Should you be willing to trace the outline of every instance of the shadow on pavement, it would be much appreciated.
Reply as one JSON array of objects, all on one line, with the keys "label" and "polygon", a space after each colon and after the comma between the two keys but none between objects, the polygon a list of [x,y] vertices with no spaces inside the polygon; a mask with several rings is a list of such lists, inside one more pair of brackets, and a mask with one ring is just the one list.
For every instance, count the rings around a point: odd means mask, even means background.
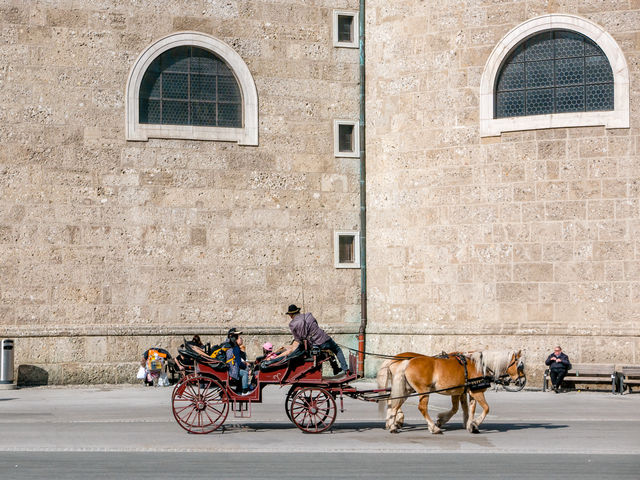
[{"label": "shadow on pavement", "polygon": [[[567,428],[570,426],[564,424],[540,423],[504,423],[500,424],[488,423],[483,423],[480,427],[480,433],[502,433],[510,431],[537,429],[553,430]],[[276,423],[255,423],[251,422],[246,424],[225,425],[225,433],[233,433],[249,431],[255,432],[266,431],[273,431],[297,429],[293,424],[288,422]],[[380,421],[348,422],[337,422],[328,430],[334,434],[357,432],[375,430],[384,431],[384,423]],[[400,434],[403,432],[413,432],[428,431],[428,426],[425,424],[416,424],[414,425],[405,425],[400,430]],[[461,423],[451,423],[442,428],[445,431],[466,430]]]}]

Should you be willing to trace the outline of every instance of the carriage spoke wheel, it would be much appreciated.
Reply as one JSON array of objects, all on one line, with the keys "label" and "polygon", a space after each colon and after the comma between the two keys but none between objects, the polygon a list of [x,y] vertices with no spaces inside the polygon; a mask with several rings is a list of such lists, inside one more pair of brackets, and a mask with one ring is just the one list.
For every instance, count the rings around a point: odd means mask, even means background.
[{"label": "carriage spoke wheel", "polygon": [[293,421],[291,415],[291,404],[294,394],[301,388],[297,386],[292,386],[288,392],[285,401],[285,412],[287,416],[287,418],[291,421]]},{"label": "carriage spoke wheel", "polygon": [[324,431],[331,427],[335,420],[337,412],[335,400],[331,394],[327,390],[317,387],[306,387],[296,390],[291,400],[290,413],[291,421],[301,430],[308,433],[319,433]]},{"label": "carriage spoke wheel", "polygon": [[186,377],[179,383],[175,387],[172,394],[172,407],[174,416],[179,425],[190,433],[201,434],[207,434],[221,427],[226,419],[229,409],[229,398],[227,392],[217,380],[203,376],[194,374]]},{"label": "carriage spoke wheel", "polygon": [[511,392],[515,392],[520,391],[525,387],[526,383],[526,376],[522,373],[517,379],[512,381],[508,384],[504,385],[504,389]]}]

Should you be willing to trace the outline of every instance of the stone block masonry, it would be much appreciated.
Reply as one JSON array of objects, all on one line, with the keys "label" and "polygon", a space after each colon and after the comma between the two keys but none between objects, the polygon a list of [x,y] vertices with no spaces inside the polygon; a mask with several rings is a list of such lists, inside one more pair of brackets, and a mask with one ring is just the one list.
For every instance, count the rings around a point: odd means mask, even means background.
[{"label": "stone block masonry", "polygon": [[[640,73],[636,65],[640,50],[640,6],[637,2],[529,1],[500,2],[451,0],[437,3],[408,1],[393,4],[382,0],[367,1],[367,159],[369,332],[367,350],[388,353],[404,351],[432,352],[490,348],[525,348],[532,382],[539,385],[546,355],[559,343],[575,362],[640,363],[640,304],[636,296],[640,165],[640,128],[638,104]],[[510,30],[531,18],[548,14],[576,14],[601,26],[618,43],[628,63],[630,79],[631,128],[577,127],[504,133],[496,137],[480,138],[478,116],[481,75],[491,51]],[[369,364],[369,374],[375,371],[376,363]]]},{"label": "stone block masonry", "polygon": [[[211,2],[186,0],[129,2],[97,0],[82,1],[0,1],[0,271],[0,337],[16,338],[16,368],[22,365],[25,384],[31,376],[53,383],[132,382],[140,354],[154,344],[175,350],[184,337],[199,333],[215,343],[231,325],[252,331],[251,355],[257,354],[260,339],[284,343],[287,317],[282,314],[290,303],[303,304],[331,331],[357,332],[359,317],[359,271],[333,268],[333,231],[359,229],[358,160],[333,157],[333,118],[358,119],[358,50],[332,48],[332,3],[300,0]],[[141,52],[159,38],[180,31],[197,31],[213,36],[233,48],[246,63],[257,86],[259,102],[259,146],[250,148],[227,142],[152,139],[146,142],[125,141],[125,90],[130,69]],[[341,2],[339,8],[357,9],[357,0]]]}]

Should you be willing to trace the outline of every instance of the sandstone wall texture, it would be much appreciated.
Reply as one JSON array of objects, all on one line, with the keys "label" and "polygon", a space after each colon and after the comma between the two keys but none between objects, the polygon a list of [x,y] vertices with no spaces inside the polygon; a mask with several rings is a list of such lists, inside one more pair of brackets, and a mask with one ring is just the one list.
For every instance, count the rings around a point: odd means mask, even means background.
[{"label": "sandstone wall texture", "polygon": [[[432,352],[488,348],[525,348],[533,381],[539,381],[544,359],[559,342],[574,362],[640,363],[640,136],[640,3],[636,0],[576,1],[451,1],[434,2],[374,0],[367,2],[367,157],[369,350]],[[482,139],[479,134],[479,91],[481,75],[490,52],[507,32],[528,19],[551,13],[579,15],[600,25],[615,39],[624,53],[630,73],[631,129],[573,128],[517,132]]]},{"label": "sandstone wall texture", "polygon": [[[359,120],[358,50],[332,46],[332,10],[358,8],[357,0],[330,1],[208,0],[0,0],[0,336],[16,339],[16,367],[21,366],[25,383],[32,375],[52,383],[132,381],[136,362],[144,350],[156,344],[174,350],[184,336],[199,334],[216,343],[231,325],[248,330],[250,356],[257,354],[260,341],[288,342],[285,311],[290,302],[306,306],[330,332],[357,333],[360,314],[360,271],[333,268],[333,231],[359,229],[358,159],[333,157],[333,119]],[[125,141],[125,90],[130,69],[141,52],[162,36],[181,31],[201,31],[227,43],[243,58],[254,78],[259,96],[259,147],[220,142],[154,139],[144,143]]]},{"label": "sandstone wall texture", "polygon": [[[153,344],[174,350],[184,337],[197,333],[216,343],[231,325],[245,329],[251,357],[265,338],[281,344],[289,340],[283,311],[289,303],[304,304],[341,343],[353,344],[360,317],[360,270],[333,268],[333,231],[359,229],[358,159],[333,157],[333,119],[358,120],[358,50],[332,46],[332,10],[357,10],[358,0],[123,0],[0,0],[0,337],[16,338],[16,364],[25,382],[71,383],[132,381],[140,353]],[[539,383],[543,359],[558,342],[575,362],[640,363],[640,113],[640,2],[636,0],[474,0],[468,1],[367,0],[367,241],[368,315],[367,350],[388,353],[413,349],[424,353],[485,348],[524,348],[533,385]],[[551,13],[575,14],[595,22],[613,36],[625,54],[630,76],[631,129],[587,127],[505,133],[498,137],[479,137],[479,91],[481,75],[490,52],[507,32],[528,19]],[[130,69],[142,51],[162,36],[187,30],[207,33],[229,44],[246,62],[257,86],[259,101],[259,147],[221,142],[153,139],[143,143],[125,141],[125,90]],[[367,362],[367,374],[374,374],[378,361]]]}]

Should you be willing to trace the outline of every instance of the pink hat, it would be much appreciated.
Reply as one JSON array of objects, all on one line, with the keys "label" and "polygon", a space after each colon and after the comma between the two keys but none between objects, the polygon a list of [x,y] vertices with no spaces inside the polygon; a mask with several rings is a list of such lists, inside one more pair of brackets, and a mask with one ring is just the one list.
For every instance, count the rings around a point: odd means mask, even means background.
[{"label": "pink hat", "polygon": [[267,351],[272,351],[273,347],[272,343],[268,342],[267,342],[262,345],[262,348]]}]

